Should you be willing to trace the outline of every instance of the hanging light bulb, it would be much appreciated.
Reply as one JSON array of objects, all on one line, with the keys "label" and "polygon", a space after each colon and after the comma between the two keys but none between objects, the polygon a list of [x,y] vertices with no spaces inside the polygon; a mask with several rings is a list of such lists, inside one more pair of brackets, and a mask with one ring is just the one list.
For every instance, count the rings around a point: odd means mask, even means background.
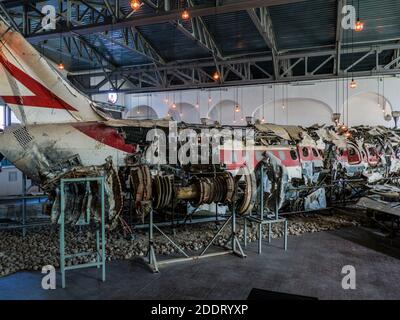
[{"label": "hanging light bulb", "polygon": [[354,30],[356,31],[354,32],[361,32],[364,28],[364,22],[360,21],[359,17],[356,22]]},{"label": "hanging light bulb", "polygon": [[197,102],[195,106],[198,110],[199,107],[199,104]]},{"label": "hanging light bulb", "polygon": [[283,105],[282,103],[282,109],[284,110],[286,108],[284,103]]},{"label": "hanging light bulb", "polygon": [[176,109],[177,107],[175,103],[172,104],[172,109]]},{"label": "hanging light bulb", "polygon": [[240,111],[240,106],[238,105],[236,105],[235,110],[236,113],[239,113]]},{"label": "hanging light bulb", "polygon": [[184,20],[188,20],[190,17],[189,11],[186,9],[185,8],[181,15],[182,19]]},{"label": "hanging light bulb", "polygon": [[141,2],[138,0],[131,0],[130,3],[131,8],[135,11],[137,11],[141,6]]},{"label": "hanging light bulb", "polygon": [[60,70],[64,70],[65,68],[65,64],[64,66],[63,62],[60,62],[58,65],[58,69]]},{"label": "hanging light bulb", "polygon": [[211,95],[208,99],[208,102],[212,102],[212,100]]},{"label": "hanging light bulb", "polygon": [[261,121],[261,122],[265,122],[265,118],[263,117]]},{"label": "hanging light bulb", "polygon": [[355,78],[353,78],[350,84],[350,88],[353,89],[355,89],[357,86],[357,84],[355,80],[353,79]]},{"label": "hanging light bulb", "polygon": [[220,76],[217,70],[215,73],[214,71],[213,78],[215,81],[216,81],[220,79]]},{"label": "hanging light bulb", "polygon": [[351,133],[349,132],[347,132],[343,135],[347,138],[349,138],[351,135]]}]

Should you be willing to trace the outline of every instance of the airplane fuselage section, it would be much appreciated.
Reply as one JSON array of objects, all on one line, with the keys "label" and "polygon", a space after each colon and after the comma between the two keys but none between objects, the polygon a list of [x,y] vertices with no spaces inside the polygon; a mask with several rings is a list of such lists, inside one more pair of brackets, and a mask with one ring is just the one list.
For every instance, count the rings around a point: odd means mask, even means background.
[{"label": "airplane fuselage section", "polygon": [[124,164],[124,160],[128,154],[134,152],[134,146],[125,143],[124,138],[120,135],[116,129],[108,127],[101,123],[91,122],[83,123],[52,124],[40,125],[31,125],[25,126],[15,125],[7,128],[3,134],[0,134],[0,148],[5,157],[10,161],[19,169],[32,179],[39,182],[50,175],[52,171],[75,165],[92,166],[101,165],[105,163],[105,159],[111,157],[113,162],[116,166],[120,166]]}]

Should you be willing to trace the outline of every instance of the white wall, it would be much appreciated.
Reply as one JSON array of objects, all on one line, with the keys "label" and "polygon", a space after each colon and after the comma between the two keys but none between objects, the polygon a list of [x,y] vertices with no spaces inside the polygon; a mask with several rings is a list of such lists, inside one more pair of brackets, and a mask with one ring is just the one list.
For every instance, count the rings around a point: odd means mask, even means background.
[{"label": "white wall", "polygon": [[4,129],[4,106],[1,106],[0,104],[0,129]]},{"label": "white wall", "polygon": [[380,125],[386,126],[393,123],[393,121],[385,121],[385,115],[386,117],[390,116],[392,109],[390,102],[385,99],[380,95],[370,92],[365,93],[361,93],[349,98],[348,103],[348,109],[349,113],[348,117],[349,121],[348,122],[350,126],[361,125],[365,122]]},{"label": "white wall", "polygon": [[262,105],[252,113],[254,119],[264,119],[268,122],[280,124],[311,126],[315,124],[330,124],[331,122],[332,110],[330,106],[318,100],[303,98],[289,98],[291,99],[278,100],[274,102],[270,102],[265,105],[263,109]]},{"label": "white wall", "polygon": [[[210,117],[210,119],[220,121],[225,124],[243,123],[246,116],[253,116],[259,119],[265,117],[265,121],[281,124],[307,125],[330,123],[331,113],[340,112],[344,123],[351,125],[378,125],[393,126],[393,120],[387,121],[383,118],[390,116],[392,110],[400,110],[400,78],[392,76],[381,78],[357,78],[357,88],[353,89],[349,88],[350,79],[338,80],[325,80],[310,82],[257,86],[248,86],[237,88],[230,88],[137,94],[119,94],[120,100],[125,102],[125,106],[129,109],[144,105],[152,108],[157,116],[161,118],[171,114],[175,119],[193,123],[200,122],[201,117]],[[106,101],[106,95],[98,95],[93,98],[102,101]],[[237,103],[240,107],[240,112],[235,114],[234,110]],[[174,102],[177,108],[172,108]]]},{"label": "white wall", "polygon": [[[2,169],[0,172],[0,196],[8,196],[21,195],[23,192],[23,175],[21,171],[12,166],[2,167]],[[32,192],[36,192],[38,191],[37,187],[32,187],[32,182],[28,178],[26,183],[27,193]],[[10,174],[14,178],[16,174],[16,180],[10,182]]]}]

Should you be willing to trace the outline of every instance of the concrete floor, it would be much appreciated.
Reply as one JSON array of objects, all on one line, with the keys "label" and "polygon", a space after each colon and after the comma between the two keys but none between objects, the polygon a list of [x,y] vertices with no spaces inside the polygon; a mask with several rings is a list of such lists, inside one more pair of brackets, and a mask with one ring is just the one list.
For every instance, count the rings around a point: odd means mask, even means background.
[{"label": "concrete floor", "polygon": [[[23,272],[0,279],[0,299],[246,299],[252,288],[256,288],[325,299],[400,299],[400,242],[393,243],[361,228],[348,228],[337,231],[308,234],[289,238],[289,248],[287,252],[281,250],[281,241],[275,240],[270,247],[265,243],[262,255],[257,255],[257,247],[254,242],[246,250],[248,257],[244,259],[229,255],[196,261],[164,266],[159,274],[152,274],[138,261],[120,261],[107,264],[107,281],[103,283],[97,280],[98,273],[96,269],[69,271],[67,275],[67,288],[48,291],[41,289],[41,274],[37,272]],[[357,272],[357,290],[342,290],[341,285],[341,270],[344,265],[353,265]]]}]

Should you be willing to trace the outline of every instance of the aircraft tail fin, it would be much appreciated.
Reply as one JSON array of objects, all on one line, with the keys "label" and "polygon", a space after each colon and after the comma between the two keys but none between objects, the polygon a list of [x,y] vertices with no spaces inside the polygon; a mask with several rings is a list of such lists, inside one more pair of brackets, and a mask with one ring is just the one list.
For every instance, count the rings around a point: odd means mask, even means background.
[{"label": "aircraft tail fin", "polygon": [[24,124],[59,123],[104,120],[94,109],[92,101],[64,80],[54,67],[19,33],[0,20],[0,96],[7,105],[11,108],[18,119]]}]

